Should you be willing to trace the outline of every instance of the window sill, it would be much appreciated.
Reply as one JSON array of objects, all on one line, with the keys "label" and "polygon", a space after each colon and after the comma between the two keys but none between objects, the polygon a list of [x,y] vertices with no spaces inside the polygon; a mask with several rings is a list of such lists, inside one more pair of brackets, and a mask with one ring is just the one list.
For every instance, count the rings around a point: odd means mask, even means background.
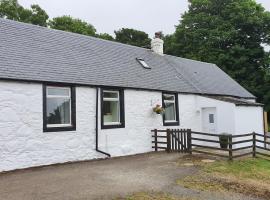
[{"label": "window sill", "polygon": [[101,129],[108,129],[121,128],[125,128],[125,124],[121,124],[117,123],[119,124],[103,124],[101,125]]},{"label": "window sill", "polygon": [[53,125],[49,124],[51,125],[47,125],[47,128],[67,128],[72,127],[72,124],[53,124],[55,125],[51,124]]},{"label": "window sill", "polygon": [[61,126],[63,127],[59,126],[61,127],[45,127],[43,128],[43,132],[59,132],[72,131],[76,131],[76,127],[74,126],[63,126],[65,127]]},{"label": "window sill", "polygon": [[163,122],[163,126],[179,126],[180,125],[179,121],[176,121],[172,122]]},{"label": "window sill", "polygon": [[121,125],[121,123],[119,122],[112,122],[110,123],[104,123],[104,126],[117,125]]}]

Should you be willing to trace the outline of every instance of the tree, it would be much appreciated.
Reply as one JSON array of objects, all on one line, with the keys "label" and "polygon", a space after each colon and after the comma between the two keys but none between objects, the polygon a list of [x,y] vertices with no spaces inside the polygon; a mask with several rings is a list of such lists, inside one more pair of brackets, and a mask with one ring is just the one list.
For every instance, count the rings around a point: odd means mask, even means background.
[{"label": "tree", "polygon": [[148,34],[142,31],[137,30],[133,29],[125,28],[123,28],[115,32],[116,37],[115,40],[119,42],[136,46],[143,47],[148,47],[149,49],[151,40],[148,35]]},{"label": "tree", "polygon": [[62,17],[57,17],[50,20],[49,24],[50,28],[55,29],[71,32],[85,35],[92,36],[96,36],[96,30],[93,25],[79,19],[72,18],[71,16],[60,16]]},{"label": "tree", "polygon": [[102,34],[97,35],[97,37],[103,39],[107,40],[114,41],[113,35],[112,37],[110,34],[104,33],[100,33]]},{"label": "tree", "polygon": [[[258,97],[258,100],[266,104],[270,110],[270,102],[266,101],[266,96],[270,96],[269,92],[270,90],[268,83],[269,79],[265,74],[265,69],[269,67],[269,59],[266,59],[268,55],[262,46],[263,43],[269,43],[270,23],[270,13],[266,12],[264,8],[253,0],[189,0],[189,10],[183,16],[173,35],[169,36],[165,39],[166,44],[165,52],[171,54],[207,62],[215,63],[256,96]],[[264,93],[268,90],[267,94]]]},{"label": "tree", "polygon": [[37,25],[43,26],[45,27],[47,26],[47,22],[49,18],[49,17],[45,10],[44,10],[38,5],[31,5],[31,9],[33,9],[29,11],[31,11],[30,19],[30,23]]},{"label": "tree", "polygon": [[166,54],[175,55],[175,44],[174,46],[175,42],[175,38],[173,33],[172,35],[167,35],[163,37],[164,43],[164,51]]},{"label": "tree", "polygon": [[31,9],[26,9],[24,8],[20,5],[19,4],[17,0],[0,0],[0,17],[18,21],[22,22],[29,23],[41,26],[47,26],[47,21],[49,17],[47,14],[40,6],[36,5],[31,5]]},{"label": "tree", "polygon": [[17,0],[1,0],[0,3],[0,16],[1,18],[5,18],[18,21],[19,19],[19,6]]}]

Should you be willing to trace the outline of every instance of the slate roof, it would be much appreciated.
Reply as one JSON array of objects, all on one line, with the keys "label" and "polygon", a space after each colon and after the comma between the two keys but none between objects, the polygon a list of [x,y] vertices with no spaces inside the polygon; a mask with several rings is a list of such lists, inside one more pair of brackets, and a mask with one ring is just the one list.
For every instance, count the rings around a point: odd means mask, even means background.
[{"label": "slate roof", "polygon": [[250,101],[243,99],[236,98],[232,97],[224,96],[206,96],[206,97],[221,101],[222,101],[235,104],[237,106],[263,106],[264,104],[259,103]]},{"label": "slate roof", "polygon": [[[54,82],[96,86],[109,86],[144,89],[190,93],[226,95],[248,98],[254,98],[254,96],[247,91],[215,65],[167,55],[161,56],[154,53],[151,50],[77,34],[50,29],[0,18],[0,79],[24,80],[31,81]],[[145,69],[137,62],[136,58],[143,58],[152,69]]]}]

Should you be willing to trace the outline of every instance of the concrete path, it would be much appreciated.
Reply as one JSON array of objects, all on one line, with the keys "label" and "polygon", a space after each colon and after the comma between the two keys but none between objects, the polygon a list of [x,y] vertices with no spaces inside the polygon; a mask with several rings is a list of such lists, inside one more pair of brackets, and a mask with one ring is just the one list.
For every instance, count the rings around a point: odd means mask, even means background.
[{"label": "concrete path", "polygon": [[238,195],[234,196],[223,194],[212,194],[190,190],[176,185],[176,180],[192,174],[197,171],[196,167],[178,167],[181,160],[182,154],[153,153],[141,155],[103,160],[61,165],[25,170],[18,171],[0,175],[0,200],[79,200],[102,199],[111,199],[136,192],[148,191],[165,192],[181,196],[186,196],[209,200],[212,199],[252,199]]}]

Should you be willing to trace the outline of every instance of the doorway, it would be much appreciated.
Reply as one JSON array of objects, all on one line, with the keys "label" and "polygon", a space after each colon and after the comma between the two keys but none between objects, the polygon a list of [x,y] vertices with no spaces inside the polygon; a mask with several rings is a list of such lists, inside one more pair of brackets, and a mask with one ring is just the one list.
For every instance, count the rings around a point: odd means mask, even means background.
[{"label": "doorway", "polygon": [[202,128],[203,132],[209,133],[213,133],[216,134],[217,132],[217,122],[216,109],[215,107],[211,108],[213,107],[209,108],[202,108]]}]

